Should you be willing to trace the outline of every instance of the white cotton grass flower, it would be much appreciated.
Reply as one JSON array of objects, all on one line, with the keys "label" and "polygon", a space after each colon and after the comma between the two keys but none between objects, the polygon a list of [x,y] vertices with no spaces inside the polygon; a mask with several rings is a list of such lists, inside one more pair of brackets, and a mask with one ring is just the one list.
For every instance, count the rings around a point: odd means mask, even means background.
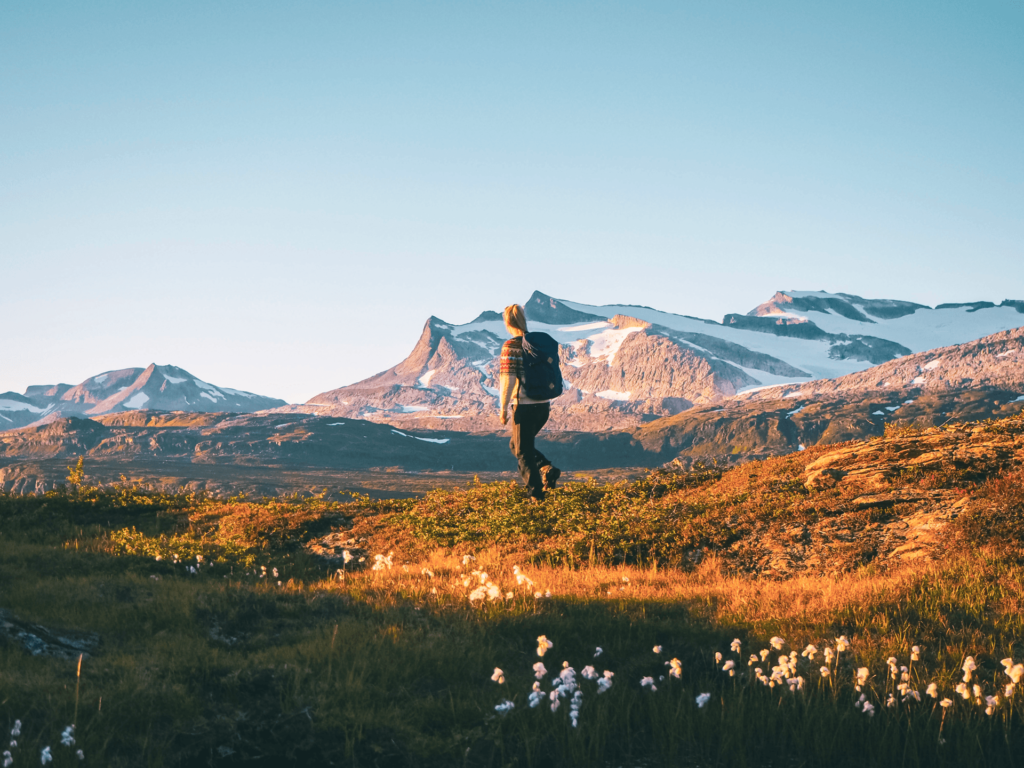
[{"label": "white cotton grass flower", "polygon": [[469,601],[472,603],[479,601],[483,601],[487,596],[487,588],[481,584],[471,592],[468,597]]},{"label": "white cotton grass flower", "polygon": [[825,666],[821,666],[819,671],[822,678],[828,678],[830,675],[830,671],[829,667]]},{"label": "white cotton grass flower", "polygon": [[549,695],[550,705],[550,709],[552,713],[556,712],[560,705],[560,696],[558,690],[552,690]]},{"label": "white cotton grass flower", "polygon": [[595,654],[594,652],[593,658],[597,658],[602,655],[604,649],[600,647],[596,647]]},{"label": "white cotton grass flower", "polygon": [[865,701],[862,705],[862,712],[868,716],[873,717],[875,713],[875,709],[874,705],[870,702]]},{"label": "white cotton grass flower", "polygon": [[889,695],[886,701],[886,706],[890,708],[896,707],[898,703],[894,695],[890,694]]},{"label": "white cotton grass flower", "polygon": [[16,737],[21,735],[21,728],[22,724],[20,719],[16,719],[10,733],[12,736]]},{"label": "white cotton grass flower", "polygon": [[865,667],[857,668],[855,690],[860,691],[867,681],[869,679],[870,673],[869,669]]},{"label": "white cotton grass flower", "polygon": [[468,566],[471,562],[477,559],[472,555],[467,554],[463,556],[462,561],[462,566]]},{"label": "white cotton grass flower", "polygon": [[732,641],[730,645],[730,649],[733,653],[740,654],[742,646],[741,640],[737,638]]},{"label": "white cotton grass flower", "polygon": [[983,695],[983,690],[980,685],[974,684],[972,687],[972,692],[975,699],[980,705]]},{"label": "white cotton grass flower", "polygon": [[1006,685],[1004,691],[1004,697],[1008,699],[1013,697],[1016,688],[1015,684],[1011,682]]},{"label": "white cotton grass flower", "polygon": [[52,762],[53,758],[51,752],[51,748],[48,746],[42,750],[41,755],[41,764],[46,765]]},{"label": "white cotton grass flower", "polygon": [[715,661],[716,665],[722,662],[723,658],[723,656],[720,652],[716,652],[715,655]]},{"label": "white cotton grass flower", "polygon": [[831,647],[826,646],[823,652],[824,660],[826,664],[831,664],[835,657],[835,653]]},{"label": "white cotton grass flower", "polygon": [[73,734],[75,729],[75,725],[68,725],[61,734],[61,744],[64,746],[72,746],[76,743]]},{"label": "white cotton grass flower", "polygon": [[948,708],[953,705],[954,701],[948,698],[943,698],[939,703],[942,708]]},{"label": "white cotton grass flower", "polygon": [[657,690],[653,677],[649,676],[646,676],[641,679],[640,683],[641,687],[649,687],[652,692]]},{"label": "white cotton grass flower", "polygon": [[709,702],[711,697],[710,693],[700,693],[695,699],[698,708],[704,708]]},{"label": "white cotton grass flower", "polygon": [[771,647],[776,650],[781,650],[786,643],[786,641],[780,637],[776,636],[770,639],[770,643]]},{"label": "white cotton grass flower", "polygon": [[670,676],[674,677],[677,679],[681,679],[682,666],[681,661],[677,658],[673,658],[668,663],[670,667]]},{"label": "white cotton grass flower", "polygon": [[82,749],[78,749],[76,752],[76,757],[81,761],[85,759],[84,751]]},{"label": "white cotton grass flower", "polygon": [[663,649],[664,648],[660,645],[655,645],[652,650],[656,654],[661,654]]},{"label": "white cotton grass flower", "polygon": [[494,706],[495,711],[501,715],[505,715],[513,709],[514,709],[514,703],[507,699]]},{"label": "white cotton grass flower", "polygon": [[759,657],[755,654],[751,654],[748,659],[748,666],[752,666],[759,662]]},{"label": "white cotton grass flower", "polygon": [[504,684],[505,682],[504,672],[499,668],[495,667],[490,679],[500,684]]},{"label": "white cotton grass flower", "polygon": [[583,695],[581,691],[576,690],[570,702],[570,718],[572,727],[576,728],[578,725],[579,712],[582,704]]},{"label": "white cotton grass flower", "polygon": [[722,672],[728,672],[731,677],[735,675],[735,662],[731,659],[726,661],[722,668]]},{"label": "white cotton grass flower", "polygon": [[1014,684],[1018,685],[1024,677],[1024,664],[1018,663],[1007,669],[1006,673]]},{"label": "white cotton grass flower", "polygon": [[593,666],[588,665],[584,667],[581,671],[581,675],[584,679],[592,681],[597,680],[599,676]]},{"label": "white cotton grass flower", "polygon": [[2,764],[3,768],[8,768],[14,763],[13,758],[9,750],[5,750],[3,753],[3,760]]},{"label": "white cotton grass flower", "polygon": [[355,558],[348,549],[344,549],[342,553],[343,562],[347,565],[349,563]]},{"label": "white cotton grass flower", "polygon": [[927,686],[926,690],[926,694],[934,699],[938,699],[939,695],[938,687],[936,683],[932,682]]},{"label": "white cotton grass flower", "polygon": [[911,658],[910,656],[912,662],[920,660],[921,649],[919,645],[914,645],[911,649]]},{"label": "white cotton grass flower", "polygon": [[963,663],[961,668],[964,672],[963,681],[965,683],[971,682],[973,671],[977,670],[977,666],[973,656],[967,656]]},{"label": "white cotton grass flower", "polygon": [[537,654],[539,657],[543,657],[547,651],[554,647],[554,643],[548,639],[545,635],[542,635],[537,638],[538,647],[537,648]]},{"label": "white cotton grass flower", "polygon": [[535,708],[547,697],[542,690],[539,682],[535,682],[533,685],[532,691],[528,698],[530,707]]},{"label": "white cotton grass flower", "polygon": [[545,666],[542,662],[538,662],[533,665],[535,676],[537,680],[541,680],[547,674],[547,670]]},{"label": "white cotton grass flower", "polygon": [[768,649],[762,649],[759,654],[762,662],[765,662],[770,655],[771,651]]},{"label": "white cotton grass flower", "polygon": [[991,716],[1000,703],[1000,699],[998,695],[985,696],[986,709],[985,710],[986,715]]},{"label": "white cotton grass flower", "polygon": [[421,575],[429,579],[433,579],[435,575],[431,569],[427,568],[421,568]]},{"label": "white cotton grass flower", "polygon": [[956,685],[955,692],[958,694],[965,700],[969,700],[971,697],[971,692],[966,683],[961,682]]},{"label": "white cotton grass flower", "polygon": [[851,644],[847,636],[843,635],[835,639],[836,647],[836,652],[840,653],[844,652],[848,650]]}]

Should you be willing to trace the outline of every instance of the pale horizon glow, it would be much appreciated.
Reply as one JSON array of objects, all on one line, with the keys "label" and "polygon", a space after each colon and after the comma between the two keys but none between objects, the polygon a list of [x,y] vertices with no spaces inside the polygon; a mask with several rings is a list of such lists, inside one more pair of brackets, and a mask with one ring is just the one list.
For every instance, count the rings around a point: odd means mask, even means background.
[{"label": "pale horizon glow", "polygon": [[976,3],[487,3],[182,3],[70,2],[5,4],[0,12],[0,300],[7,322],[0,372],[0,393],[38,384],[77,383],[105,371],[169,363],[215,385],[298,402],[385,370],[409,354],[430,314],[457,325],[540,292],[587,305],[633,304],[719,321],[728,313],[745,313],[781,290],[822,290],[925,304],[1024,298],[1024,5],[985,1]]}]

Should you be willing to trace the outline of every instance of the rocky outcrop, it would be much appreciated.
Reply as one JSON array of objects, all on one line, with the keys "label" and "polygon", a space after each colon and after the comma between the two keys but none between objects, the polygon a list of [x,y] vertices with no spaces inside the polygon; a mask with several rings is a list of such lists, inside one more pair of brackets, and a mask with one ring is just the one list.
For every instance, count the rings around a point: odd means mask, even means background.
[{"label": "rocky outcrop", "polygon": [[873,563],[885,568],[909,560],[934,560],[945,555],[948,526],[962,514],[982,510],[987,503],[977,492],[982,482],[1024,468],[1024,416],[998,421],[894,434],[879,439],[843,445],[810,458],[798,477],[805,497],[795,505],[806,511],[798,518],[774,524],[768,515],[758,519],[746,534],[720,553],[725,561],[744,571],[772,577],[785,577],[808,573],[820,574],[839,573]]},{"label": "rocky outcrop", "polygon": [[87,658],[95,654],[100,644],[100,636],[94,633],[72,630],[56,629],[25,621],[17,617],[7,610],[0,608],[0,638],[5,638],[20,646],[32,656],[46,656],[70,660],[74,660],[80,657]]}]

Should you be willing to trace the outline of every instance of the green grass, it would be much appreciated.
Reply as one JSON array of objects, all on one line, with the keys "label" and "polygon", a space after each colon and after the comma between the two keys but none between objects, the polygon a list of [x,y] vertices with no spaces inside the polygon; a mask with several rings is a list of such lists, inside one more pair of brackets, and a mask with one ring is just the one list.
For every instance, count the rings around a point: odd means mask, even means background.
[{"label": "green grass", "polygon": [[[276,765],[417,766],[699,765],[704,766],[932,766],[1021,764],[1024,735],[1019,693],[987,716],[983,707],[952,694],[964,656],[975,655],[985,694],[1001,691],[1007,680],[1000,659],[1024,654],[1024,568],[1013,549],[983,552],[969,535],[980,525],[977,514],[943,563],[887,572],[867,568],[839,577],[765,581],[737,576],[712,557],[694,568],[682,556],[686,547],[738,537],[758,513],[779,518],[823,513],[839,491],[810,494],[793,482],[798,466],[785,458],[730,471],[651,476],[633,483],[571,485],[533,512],[509,484],[474,485],[412,501],[332,503],[320,499],[211,502],[194,496],[153,495],[130,489],[93,490],[80,481],[66,492],[37,497],[0,496],[0,605],[27,621],[100,633],[100,652],[83,662],[75,736],[89,766],[233,765],[257,760]],[[32,765],[49,745],[58,765],[80,764],[59,735],[75,718],[76,663],[32,656],[10,641],[0,644],[0,728],[22,721],[14,765]],[[761,686],[745,660],[778,634],[798,653],[809,642],[823,648],[845,634],[853,643],[825,681],[814,664],[798,656],[804,691]],[[610,691],[598,695],[594,682],[578,680],[584,694],[578,729],[570,727],[568,698],[553,714],[547,701],[534,710],[528,703],[539,634],[553,639],[543,691],[566,660],[578,673],[588,664],[615,672]],[[916,691],[933,681],[955,702],[946,713],[931,699],[885,707],[893,687],[884,662],[891,654],[906,666],[914,643],[924,650],[910,672]],[[336,529],[348,529],[367,562],[343,576],[306,555],[300,543]],[[1013,493],[993,481],[976,492],[1001,508],[999,526],[1013,520]],[[863,691],[878,710],[871,718],[855,707],[854,673],[862,665],[874,675]],[[512,599],[469,601],[480,571]],[[395,552],[391,570],[368,571],[373,554]],[[714,653],[737,661],[737,677],[723,673]],[[668,677],[667,659],[682,662],[681,680]],[[517,585],[512,566],[518,566],[535,584]],[[507,698],[516,708],[502,717],[493,707]],[[205,561],[195,576],[186,569],[199,553]],[[505,671],[505,685],[490,681],[495,666]],[[657,692],[640,687],[644,676],[654,676]],[[712,695],[703,709],[694,700],[703,691]],[[728,649],[734,637],[744,646],[738,656]]]}]

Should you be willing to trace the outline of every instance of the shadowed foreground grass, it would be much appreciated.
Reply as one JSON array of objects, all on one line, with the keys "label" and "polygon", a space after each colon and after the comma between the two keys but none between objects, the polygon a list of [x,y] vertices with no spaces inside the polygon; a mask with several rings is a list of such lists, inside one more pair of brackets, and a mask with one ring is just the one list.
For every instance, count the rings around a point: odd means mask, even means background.
[{"label": "shadowed foreground grass", "polygon": [[[0,727],[22,723],[12,765],[35,765],[48,745],[57,765],[231,765],[249,762],[277,765],[419,766],[689,765],[712,766],[1019,765],[1024,744],[1021,693],[1005,694],[1010,678],[1000,660],[1022,654],[1024,571],[1012,551],[985,555],[965,544],[940,563],[882,573],[866,569],[841,577],[770,582],[726,575],[713,556],[691,570],[631,562],[612,546],[579,561],[529,557],[527,537],[505,547],[480,548],[480,541],[437,546],[438,529],[409,531],[410,502],[214,502],[121,489],[100,491],[79,486],[43,497],[0,497],[0,606],[27,621],[100,633],[102,648],[83,663],[76,710],[76,662],[29,656],[15,643],[0,644]],[[332,530],[351,530],[354,560],[339,573],[304,554],[294,543]],[[577,727],[571,727],[574,687],[568,684],[553,713],[550,693],[566,661],[581,697]],[[580,510],[545,510],[545,541]],[[792,664],[771,687],[757,680],[792,651]],[[966,696],[955,693],[967,655],[977,663]],[[539,706],[529,706],[537,661],[545,664]],[[614,673],[611,687],[601,694],[586,668]],[[851,642],[821,675],[826,646],[835,651],[841,635]],[[465,493],[504,498],[508,485],[469,488]],[[76,722],[74,746],[60,745],[61,731]],[[541,634],[555,644],[541,659],[536,652]],[[864,667],[869,678],[855,691],[857,669]],[[819,648],[813,660],[801,654],[809,643]],[[503,714],[494,708],[507,700],[514,706]],[[935,681],[938,698],[925,692]]]}]

